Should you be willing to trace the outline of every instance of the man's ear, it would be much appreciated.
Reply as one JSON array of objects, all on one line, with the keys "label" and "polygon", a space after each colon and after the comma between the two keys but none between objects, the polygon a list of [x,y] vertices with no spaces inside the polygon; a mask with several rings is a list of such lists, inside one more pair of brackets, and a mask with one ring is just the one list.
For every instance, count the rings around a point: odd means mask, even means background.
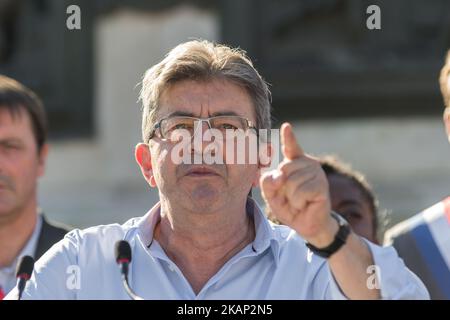
[{"label": "man's ear", "polygon": [[39,177],[43,176],[45,172],[45,168],[49,150],[49,145],[46,143],[45,142],[42,146],[40,151],[38,151],[38,177]]},{"label": "man's ear", "polygon": [[135,150],[135,157],[136,161],[141,169],[141,171],[145,179],[149,184],[152,187],[156,187],[156,182],[153,173],[151,159],[151,155],[150,150],[148,145],[144,143],[140,143],[136,145]]}]

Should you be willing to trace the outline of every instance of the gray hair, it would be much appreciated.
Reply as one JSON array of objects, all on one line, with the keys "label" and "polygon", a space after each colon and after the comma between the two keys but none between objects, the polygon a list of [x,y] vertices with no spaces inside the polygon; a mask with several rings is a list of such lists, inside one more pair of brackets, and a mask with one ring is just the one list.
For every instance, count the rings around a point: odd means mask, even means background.
[{"label": "gray hair", "polygon": [[256,128],[261,129],[271,129],[271,94],[267,84],[256,70],[244,51],[240,49],[234,49],[224,45],[217,44],[204,40],[193,40],[179,45],[172,49],[163,60],[146,71],[143,77],[140,98],[142,102],[142,136],[144,143],[149,141],[151,132],[157,120],[156,115],[159,105],[160,96],[170,85],[183,80],[208,80],[212,78],[218,78],[231,81],[245,88],[253,101],[256,115]]}]

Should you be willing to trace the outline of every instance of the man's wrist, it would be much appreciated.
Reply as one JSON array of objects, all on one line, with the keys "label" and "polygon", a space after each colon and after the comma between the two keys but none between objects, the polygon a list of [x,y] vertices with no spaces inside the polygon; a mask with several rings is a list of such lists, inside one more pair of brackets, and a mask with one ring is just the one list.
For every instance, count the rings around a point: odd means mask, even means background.
[{"label": "man's wrist", "polygon": [[[336,222],[338,226],[338,229],[334,236],[332,241],[327,245],[319,244],[321,245],[314,245],[313,243],[307,242],[306,245],[308,248],[316,254],[327,259],[337,252],[340,248],[346,244],[349,235],[350,235],[351,231],[350,227],[347,221],[338,214],[331,211],[331,216]],[[327,242],[323,242],[325,238],[322,238],[322,244]]]},{"label": "man's wrist", "polygon": [[322,228],[321,232],[314,237],[315,238],[306,239],[308,243],[312,244],[314,246],[319,248],[323,248],[329,246],[334,240],[337,233],[339,229],[339,225],[337,221],[330,215],[328,220],[324,228]]}]

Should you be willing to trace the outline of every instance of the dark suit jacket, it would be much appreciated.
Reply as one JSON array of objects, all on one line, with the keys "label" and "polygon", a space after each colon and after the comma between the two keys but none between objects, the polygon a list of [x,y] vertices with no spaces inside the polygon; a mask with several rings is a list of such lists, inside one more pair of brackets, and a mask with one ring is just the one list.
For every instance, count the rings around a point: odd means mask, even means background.
[{"label": "dark suit jacket", "polygon": [[61,240],[70,229],[69,227],[61,225],[57,225],[48,221],[42,213],[42,226],[40,234],[38,240],[34,257],[36,261],[54,244]]}]

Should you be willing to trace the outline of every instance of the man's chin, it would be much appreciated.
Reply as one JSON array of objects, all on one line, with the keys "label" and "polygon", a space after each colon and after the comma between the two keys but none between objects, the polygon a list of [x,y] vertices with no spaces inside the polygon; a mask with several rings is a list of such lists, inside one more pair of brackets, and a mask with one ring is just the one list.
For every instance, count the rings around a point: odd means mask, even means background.
[{"label": "man's chin", "polygon": [[192,182],[199,181],[205,181],[219,179],[221,178],[221,176],[216,174],[210,173],[204,173],[200,174],[192,173],[194,174],[189,174],[182,177],[187,180]]},{"label": "man's chin", "polygon": [[18,211],[12,206],[4,203],[3,204],[0,200],[0,221],[4,221],[6,220],[13,219],[16,215]]},{"label": "man's chin", "polygon": [[190,192],[190,200],[187,200],[192,203],[190,204],[195,210],[204,211],[214,211],[216,207],[218,207],[222,201],[219,190],[212,188],[207,188],[206,186],[202,186],[195,189]]}]

